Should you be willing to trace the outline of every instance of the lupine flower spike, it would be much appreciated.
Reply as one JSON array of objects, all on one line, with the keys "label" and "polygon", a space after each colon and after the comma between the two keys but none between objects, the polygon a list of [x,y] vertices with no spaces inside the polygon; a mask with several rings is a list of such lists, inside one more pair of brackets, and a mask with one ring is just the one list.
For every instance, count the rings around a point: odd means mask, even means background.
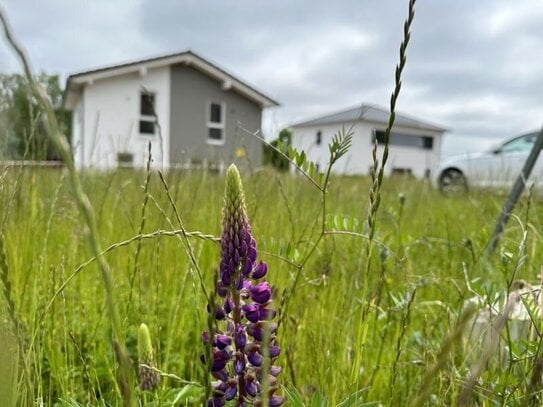
[{"label": "lupine flower spike", "polygon": [[151,368],[156,368],[154,357],[153,349],[151,340],[149,330],[146,324],[142,323],[139,328],[138,335],[138,354],[139,368],[138,370],[141,390],[153,390],[157,388],[160,382],[160,374]]},{"label": "lupine flower spike", "polygon": [[[203,332],[202,339],[207,345],[211,340],[211,373],[214,378],[212,396],[208,401],[208,407],[220,407],[225,405],[226,401],[235,400],[237,406],[262,405],[262,398],[267,396],[270,407],[281,406],[285,399],[274,394],[277,389],[276,378],[281,369],[273,364],[280,352],[275,335],[277,324],[270,321],[275,317],[276,311],[270,308],[271,298],[271,290],[268,282],[263,280],[267,273],[267,264],[257,260],[257,251],[256,242],[252,235],[246,212],[244,195],[240,175],[235,165],[231,165],[226,173],[221,242],[221,258],[218,274],[217,291],[218,299],[216,309],[210,311],[217,321],[219,329],[211,335],[207,332]],[[261,372],[264,364],[263,346],[268,346],[270,360],[268,372]],[[261,381],[264,374],[268,374],[268,394],[262,395]]]}]

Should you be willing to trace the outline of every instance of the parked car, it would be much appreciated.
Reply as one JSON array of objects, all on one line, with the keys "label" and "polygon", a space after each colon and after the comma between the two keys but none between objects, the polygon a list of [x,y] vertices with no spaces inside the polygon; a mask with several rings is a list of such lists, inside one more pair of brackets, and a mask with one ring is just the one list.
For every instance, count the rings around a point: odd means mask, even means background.
[{"label": "parked car", "polygon": [[[472,187],[510,188],[518,176],[534,144],[539,132],[531,132],[510,139],[486,151],[482,152],[451,157],[442,161],[434,172],[435,177],[434,181],[442,192],[453,192],[464,191]],[[543,158],[539,158],[532,171],[529,181],[535,183],[540,189],[543,185]]]}]

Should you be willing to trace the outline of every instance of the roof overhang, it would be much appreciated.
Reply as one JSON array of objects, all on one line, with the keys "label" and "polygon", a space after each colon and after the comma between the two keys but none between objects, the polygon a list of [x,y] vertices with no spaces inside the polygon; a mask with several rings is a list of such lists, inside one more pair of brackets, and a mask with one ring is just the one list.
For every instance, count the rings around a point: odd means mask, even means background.
[{"label": "roof overhang", "polygon": [[99,80],[132,74],[145,75],[149,70],[164,67],[180,64],[192,67],[220,83],[223,90],[231,90],[236,92],[264,108],[278,106],[279,103],[258,91],[251,86],[235,77],[222,69],[190,51],[175,54],[119,65],[84,72],[71,75],[67,79],[64,97],[64,106],[69,110],[73,110],[84,87],[90,85]]}]

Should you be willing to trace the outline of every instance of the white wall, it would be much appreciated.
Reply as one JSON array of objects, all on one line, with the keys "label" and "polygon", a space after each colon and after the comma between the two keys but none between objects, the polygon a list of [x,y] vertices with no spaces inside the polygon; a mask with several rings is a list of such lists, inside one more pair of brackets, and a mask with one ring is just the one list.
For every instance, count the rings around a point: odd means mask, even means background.
[{"label": "white wall", "polygon": [[[169,162],[170,106],[170,67],[164,67],[160,68],[150,69],[146,72],[129,74],[116,77],[97,80],[85,86],[81,97],[76,108],[73,120],[74,127],[72,144],[74,148],[74,155],[77,167],[112,168],[117,167],[117,152],[126,152],[134,154],[134,166],[145,166],[147,159],[147,144],[151,140],[152,146],[153,167],[167,166]],[[161,127],[162,143],[158,134],[152,135],[143,135],[139,133],[140,106],[140,94],[142,87],[151,92],[155,93],[155,108]],[[82,120],[82,135],[77,134],[77,108],[83,109]]]},{"label": "white wall", "polygon": [[83,134],[83,100],[79,99],[75,107],[72,112],[72,127],[71,142],[72,148],[74,155],[74,161],[77,168],[81,168],[83,163],[83,148],[82,144],[83,142],[82,138]]},{"label": "white wall", "polygon": [[[390,174],[393,168],[410,168],[413,175],[423,178],[427,169],[432,169],[438,164],[440,157],[442,135],[438,132],[427,130],[416,130],[395,126],[393,131],[400,133],[434,137],[433,149],[429,150],[413,147],[389,146],[389,155],[385,170],[386,175]],[[354,133],[352,145],[348,153],[338,161],[333,169],[334,172],[344,174],[369,174],[369,170],[372,165],[371,151],[373,147],[372,140],[374,129],[385,130],[385,125],[367,122],[358,122],[353,129]],[[329,157],[328,145],[331,141],[333,136],[341,129],[341,125],[334,124],[325,126],[297,127],[293,128],[292,143],[294,148],[305,151],[309,159],[319,165],[321,171],[326,167]],[[322,141],[320,145],[316,145],[316,135],[318,131],[322,131]],[[383,146],[378,146],[378,159],[382,154]],[[347,131],[349,126],[345,126]]]}]

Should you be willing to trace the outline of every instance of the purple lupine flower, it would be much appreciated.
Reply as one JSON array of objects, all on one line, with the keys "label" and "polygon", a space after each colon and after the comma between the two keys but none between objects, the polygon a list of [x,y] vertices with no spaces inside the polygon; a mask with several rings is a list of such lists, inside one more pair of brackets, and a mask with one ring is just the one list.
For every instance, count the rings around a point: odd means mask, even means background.
[{"label": "purple lupine flower", "polygon": [[255,279],[259,279],[265,276],[267,272],[267,264],[263,262],[259,262],[254,268],[252,274],[252,278]]},{"label": "purple lupine flower", "polygon": [[[274,335],[278,325],[270,321],[276,316],[276,311],[267,307],[271,302],[272,292],[269,283],[263,280],[268,271],[267,263],[258,260],[257,243],[252,235],[245,207],[245,200],[240,176],[236,167],[232,165],[227,169],[224,201],[221,240],[221,258],[217,275],[216,295],[223,298],[210,315],[225,326],[220,330],[220,324],[214,334],[204,333],[201,340],[208,345],[211,340],[211,374],[217,381],[213,383],[212,397],[208,401],[208,407],[225,406],[226,401],[235,400],[237,406],[256,405],[262,402],[262,397],[268,397],[269,405],[277,407],[283,404],[284,398],[274,395],[277,388],[275,377],[279,374],[281,368],[272,364],[281,352]],[[266,373],[262,371],[264,357],[261,350],[267,346],[270,360],[270,370]],[[266,395],[261,394],[261,379],[263,374],[268,374],[270,386]]]},{"label": "purple lupine flower", "polygon": [[259,321],[260,319],[260,308],[258,304],[254,303],[243,305],[242,310],[246,318],[251,322],[255,323]]},{"label": "purple lupine flower", "polygon": [[247,353],[247,358],[248,360],[251,364],[252,365],[256,367],[260,367],[262,364],[263,358],[261,354],[256,351],[252,351]]},{"label": "purple lupine flower", "polygon": [[224,349],[231,344],[232,340],[232,338],[226,335],[218,334],[217,334],[214,339],[213,346],[215,346],[220,349]]},{"label": "purple lupine flower", "polygon": [[271,290],[267,282],[263,282],[250,287],[249,292],[250,290],[251,297],[254,301],[260,304],[263,304],[269,301],[271,297]]},{"label": "purple lupine flower", "polygon": [[284,402],[284,398],[280,396],[274,395],[273,394],[270,398],[269,403],[269,407],[277,407],[281,406]]}]

